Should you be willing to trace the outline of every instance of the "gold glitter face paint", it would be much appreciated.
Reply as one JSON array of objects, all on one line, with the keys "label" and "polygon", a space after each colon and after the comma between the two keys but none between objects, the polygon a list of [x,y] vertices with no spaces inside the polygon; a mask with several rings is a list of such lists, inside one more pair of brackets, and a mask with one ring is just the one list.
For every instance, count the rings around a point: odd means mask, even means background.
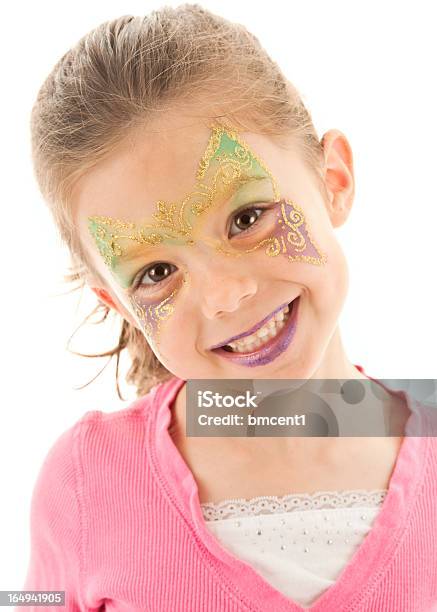
[{"label": "gold glitter face paint", "polygon": [[174,301],[177,294],[182,287],[187,281],[185,275],[180,286],[172,291],[169,296],[162,300],[154,300],[147,304],[141,304],[135,294],[130,295],[129,297],[134,313],[137,318],[138,322],[144,333],[147,340],[155,345],[155,352],[159,354],[159,339],[161,334],[162,324],[174,313]]},{"label": "gold glitter face paint", "polygon": [[237,246],[224,244],[221,240],[216,246],[216,251],[225,255],[237,257],[263,248],[266,255],[272,257],[283,255],[291,261],[298,261],[321,265],[327,262],[326,254],[321,253],[310,234],[302,209],[289,199],[281,199],[275,179],[264,163],[240,138],[236,132],[213,124],[208,144],[197,168],[195,188],[179,203],[158,201],[152,222],[130,222],[103,216],[88,216],[88,228],[104,261],[123,289],[128,290],[129,298],[139,322],[147,337],[154,338],[158,344],[162,321],[167,320],[174,310],[173,302],[183,283],[166,298],[155,302],[150,297],[142,304],[129,289],[132,283],[132,275],[127,266],[127,262],[154,250],[159,245],[193,246],[199,237],[201,227],[200,218],[202,214],[227,201],[230,212],[245,204],[247,208],[256,208],[256,202],[277,202],[276,223],[269,236],[250,248],[242,249],[241,243]]},{"label": "gold glitter face paint", "polygon": [[[243,254],[250,253],[260,248],[264,248],[266,256],[273,257],[283,255],[291,261],[295,261],[311,263],[315,265],[321,265],[327,263],[327,256],[318,249],[314,240],[311,235],[306,223],[304,214],[302,209],[290,199],[282,199],[278,202],[279,212],[276,212],[277,219],[277,223],[274,230],[270,236],[260,241],[253,248],[245,249],[239,253],[231,253],[235,256],[239,256]],[[225,254],[232,254],[225,249],[219,247],[216,249]]]}]

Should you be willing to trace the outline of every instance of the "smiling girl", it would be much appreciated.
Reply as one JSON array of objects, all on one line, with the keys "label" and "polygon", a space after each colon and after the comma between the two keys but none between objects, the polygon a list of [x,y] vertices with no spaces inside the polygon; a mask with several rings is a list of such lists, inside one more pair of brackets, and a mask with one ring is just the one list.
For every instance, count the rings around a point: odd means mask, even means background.
[{"label": "smiling girl", "polygon": [[[166,7],[143,18],[125,16],[97,27],[61,58],[41,88],[32,113],[32,146],[37,180],[75,264],[73,277],[89,284],[105,311],[116,310],[122,323],[117,355],[126,347],[133,361],[127,380],[137,386],[138,399],[127,408],[111,413],[89,411],[56,441],[41,469],[32,500],[32,548],[25,589],[65,590],[65,606],[53,609],[138,611],[339,610],[426,611],[437,603],[437,531],[436,438],[406,435],[428,425],[426,413],[404,392],[391,390],[348,360],[337,324],[348,289],[347,262],[334,233],[348,219],[355,195],[352,150],[345,135],[333,128],[319,140],[309,114],[295,89],[248,30],[192,4],[173,9]],[[355,379],[378,383],[380,402],[400,417],[402,435],[382,437],[192,437],[186,435],[187,379]]]}]

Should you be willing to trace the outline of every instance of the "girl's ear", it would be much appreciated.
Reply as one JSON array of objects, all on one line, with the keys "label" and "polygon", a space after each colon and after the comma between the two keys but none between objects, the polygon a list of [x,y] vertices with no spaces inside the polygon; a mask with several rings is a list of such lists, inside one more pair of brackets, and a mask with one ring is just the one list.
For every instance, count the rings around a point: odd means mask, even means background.
[{"label": "girl's ear", "polygon": [[114,310],[115,310],[124,318],[126,318],[126,313],[122,307],[111,295],[107,290],[100,287],[90,287],[91,291],[93,291],[101,301]]},{"label": "girl's ear", "polygon": [[325,133],[322,139],[325,159],[325,183],[329,200],[327,204],[328,213],[334,228],[340,226],[346,221],[353,203],[355,183],[354,178],[353,160],[351,148],[345,135],[338,130],[333,129]]},{"label": "girl's ear", "polygon": [[118,307],[109,293],[109,292],[104,289],[97,287],[92,287],[91,285],[90,289],[96,294],[98,298],[108,306],[121,314],[119,307]]},{"label": "girl's ear", "polygon": [[126,320],[134,327],[139,328],[137,323],[133,317],[116,298],[114,299],[108,291],[100,287],[96,286],[89,285],[89,287],[96,295],[99,299],[109,307],[113,309],[120,314],[120,316]]}]

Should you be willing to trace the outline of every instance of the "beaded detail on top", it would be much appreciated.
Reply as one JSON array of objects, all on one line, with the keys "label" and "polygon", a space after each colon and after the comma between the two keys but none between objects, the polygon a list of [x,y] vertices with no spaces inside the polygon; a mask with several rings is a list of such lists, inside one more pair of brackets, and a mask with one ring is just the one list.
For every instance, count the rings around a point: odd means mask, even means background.
[{"label": "beaded detail on top", "polygon": [[206,502],[200,504],[204,519],[208,521],[215,521],[223,519],[245,516],[252,516],[260,514],[271,514],[296,511],[322,509],[378,506],[382,504],[387,494],[387,489],[366,490],[361,489],[342,491],[320,491],[313,493],[296,493],[283,496],[261,496],[248,499],[243,498],[227,499],[216,503]]}]

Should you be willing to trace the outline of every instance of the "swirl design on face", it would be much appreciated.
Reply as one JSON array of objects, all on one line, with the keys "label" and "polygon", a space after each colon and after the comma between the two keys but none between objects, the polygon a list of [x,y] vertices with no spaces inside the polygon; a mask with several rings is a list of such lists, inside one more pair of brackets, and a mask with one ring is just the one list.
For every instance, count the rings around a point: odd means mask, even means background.
[{"label": "swirl design on face", "polygon": [[156,301],[146,305],[139,303],[134,295],[129,296],[133,311],[149,343],[155,344],[155,352],[160,353],[160,344],[159,339],[161,334],[162,324],[174,313],[174,299],[181,287],[186,281],[185,276],[180,286],[171,292],[169,296],[162,300],[157,302]]},{"label": "swirl design on face", "polygon": [[273,177],[247,146],[242,143],[236,133],[225,129],[221,126],[211,126],[212,133],[205,152],[199,163],[196,175],[195,189],[178,203],[159,200],[156,204],[156,211],[152,214],[153,222],[135,223],[104,216],[88,216],[88,228],[93,236],[100,253],[106,265],[114,269],[123,255],[123,243],[131,241],[152,247],[163,242],[174,245],[193,245],[195,229],[199,233],[199,217],[214,206],[225,201],[241,186],[250,181],[259,180],[266,180],[270,183],[269,200],[277,200],[277,188]]},{"label": "swirl design on face", "polygon": [[307,226],[303,210],[296,204],[287,198],[277,203],[280,208],[280,213],[276,213],[279,218],[271,236],[260,241],[254,247],[238,252],[230,251],[218,245],[217,250],[226,255],[231,255],[237,257],[257,250],[265,246],[265,254],[270,257],[274,257],[282,255],[291,261],[295,261],[311,263],[315,265],[321,265],[327,262],[327,256],[319,250]]},{"label": "swirl design on face", "polygon": [[[212,125],[209,141],[197,168],[195,185],[192,191],[178,203],[158,200],[151,222],[132,222],[105,216],[88,216],[88,227],[103,260],[122,287],[127,290],[131,281],[118,271],[132,244],[143,245],[145,251],[163,243],[182,246],[193,246],[197,239],[202,239],[200,217],[215,206],[225,202],[240,188],[254,181],[263,186],[263,201],[276,202],[278,208],[276,212],[277,220],[270,236],[261,240],[254,246],[247,249],[228,247],[221,242],[215,246],[217,252],[227,256],[239,257],[262,248],[268,257],[284,256],[289,260],[321,265],[327,262],[327,257],[319,250],[308,228],[303,210],[290,199],[281,198],[275,179],[265,164],[235,132],[220,125]],[[173,290],[165,299],[145,304],[139,303],[133,294],[128,296],[136,317],[148,340],[158,345],[162,325],[174,312],[175,297],[187,280],[185,274],[179,288]]]}]

